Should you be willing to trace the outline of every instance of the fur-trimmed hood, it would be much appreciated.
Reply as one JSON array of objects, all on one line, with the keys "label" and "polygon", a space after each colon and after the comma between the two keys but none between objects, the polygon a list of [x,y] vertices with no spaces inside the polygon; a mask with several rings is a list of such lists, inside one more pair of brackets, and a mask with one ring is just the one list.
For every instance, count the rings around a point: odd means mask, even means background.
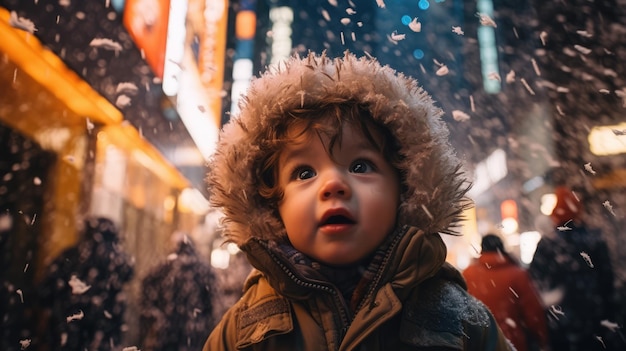
[{"label": "fur-trimmed hood", "polygon": [[303,58],[294,56],[285,63],[269,69],[259,78],[253,80],[240,105],[240,113],[223,127],[216,152],[209,163],[208,184],[211,204],[224,211],[223,230],[225,237],[241,246],[248,238],[274,239],[286,237],[284,226],[275,211],[257,191],[259,182],[253,168],[265,151],[260,146],[260,138],[291,110],[314,104],[331,96],[337,101],[355,101],[367,107],[374,118],[388,128],[399,144],[403,159],[398,168],[405,182],[398,214],[398,224],[418,227],[427,233],[453,232],[463,210],[469,203],[465,196],[469,184],[461,173],[461,165],[448,141],[448,130],[441,118],[442,112],[415,80],[381,64],[376,59],[365,57],[359,58],[347,51],[342,58],[331,59],[324,54],[318,55],[312,53]]}]

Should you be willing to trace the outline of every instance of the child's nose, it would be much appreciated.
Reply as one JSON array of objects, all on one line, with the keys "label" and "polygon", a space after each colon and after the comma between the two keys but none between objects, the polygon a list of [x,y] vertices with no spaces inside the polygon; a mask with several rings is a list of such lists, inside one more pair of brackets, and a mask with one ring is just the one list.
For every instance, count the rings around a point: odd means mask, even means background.
[{"label": "child's nose", "polygon": [[332,172],[325,180],[320,190],[320,195],[322,199],[327,199],[335,197],[344,198],[349,198],[351,195],[351,191],[350,187],[346,181],[339,172]]}]

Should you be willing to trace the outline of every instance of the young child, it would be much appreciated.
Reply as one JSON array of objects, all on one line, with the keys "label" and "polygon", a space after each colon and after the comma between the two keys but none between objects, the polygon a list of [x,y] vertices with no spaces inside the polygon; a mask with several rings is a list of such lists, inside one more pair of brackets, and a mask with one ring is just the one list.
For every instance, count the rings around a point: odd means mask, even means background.
[{"label": "young child", "polygon": [[423,349],[468,350],[507,350],[511,348],[487,308],[467,293],[461,274],[445,262],[446,248],[438,233],[453,233],[462,212],[469,204],[465,196],[468,185],[460,171],[460,164],[447,140],[448,131],[431,99],[416,81],[379,64],[376,60],[347,53],[343,58],[331,59],[324,54],[292,59],[254,80],[241,106],[241,112],[224,127],[217,150],[210,164],[208,179],[211,203],[224,211],[223,230],[228,239],[238,244],[255,268],[245,284],[243,297],[223,317],[206,342],[204,350],[414,350]]}]

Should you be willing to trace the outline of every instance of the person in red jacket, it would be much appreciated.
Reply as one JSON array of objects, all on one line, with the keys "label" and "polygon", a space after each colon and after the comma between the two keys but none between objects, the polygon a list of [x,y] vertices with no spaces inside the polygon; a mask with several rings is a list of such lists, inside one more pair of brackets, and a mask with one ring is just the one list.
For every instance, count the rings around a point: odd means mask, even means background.
[{"label": "person in red jacket", "polygon": [[492,312],[503,333],[514,345],[518,351],[525,351],[530,349],[529,337],[543,350],[548,349],[547,329],[544,308],[526,270],[518,265],[517,261],[505,251],[502,240],[496,235],[488,234],[483,237],[481,245],[481,257],[462,272],[467,283],[469,293],[483,302]]}]

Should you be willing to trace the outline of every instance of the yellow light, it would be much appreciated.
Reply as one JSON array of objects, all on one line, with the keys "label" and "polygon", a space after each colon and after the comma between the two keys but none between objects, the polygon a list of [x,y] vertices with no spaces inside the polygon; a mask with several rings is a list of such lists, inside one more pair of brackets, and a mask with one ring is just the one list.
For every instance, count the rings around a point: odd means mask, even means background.
[{"label": "yellow light", "polygon": [[175,197],[173,196],[168,196],[164,199],[164,203],[163,205],[165,210],[168,211],[173,211],[175,207],[176,203]]},{"label": "yellow light", "polygon": [[588,136],[588,140],[590,147],[590,151],[594,154],[599,156],[618,155],[616,154],[626,153],[626,123],[622,123],[618,125],[606,126],[599,126],[593,127]]},{"label": "yellow light", "polygon": [[[112,144],[121,149],[127,154],[133,156],[140,164],[148,169],[154,174],[160,178],[170,186],[177,189],[183,189],[190,186],[189,181],[170,163],[166,160],[158,150],[141,136],[137,130],[129,123],[121,123],[123,124],[112,126],[103,127],[102,132],[106,134],[105,139]],[[99,133],[98,138],[102,137]]]},{"label": "yellow light", "polygon": [[192,212],[198,215],[205,215],[209,210],[209,206],[208,202],[200,192],[200,191],[194,188],[187,188],[182,190],[179,196],[179,210],[182,212]]},{"label": "yellow light", "polygon": [[518,221],[513,218],[506,218],[501,221],[502,228],[502,233],[505,235],[511,235],[517,232],[518,226]]},{"label": "yellow light", "polygon": [[38,39],[30,33],[9,26],[9,12],[5,9],[0,7],[0,52],[6,53],[11,61],[35,80],[51,92],[74,112],[78,115],[90,117],[94,122],[98,122],[103,124],[118,123],[122,121],[123,117],[120,111],[99,94],[86,82],[73,71],[66,67],[65,63],[51,51],[42,46]]},{"label": "yellow light", "polygon": [[557,199],[555,194],[551,193],[547,194],[542,195],[541,200],[540,209],[541,213],[547,216],[549,216],[552,212],[556,205]]}]

